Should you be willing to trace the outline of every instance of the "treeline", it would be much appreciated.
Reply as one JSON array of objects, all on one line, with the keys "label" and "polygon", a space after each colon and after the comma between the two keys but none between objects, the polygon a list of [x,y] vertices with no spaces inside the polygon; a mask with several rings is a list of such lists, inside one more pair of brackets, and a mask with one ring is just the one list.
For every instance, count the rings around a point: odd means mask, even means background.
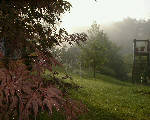
[{"label": "treeline", "polygon": [[127,56],[123,56],[120,52],[120,50],[121,48],[111,41],[109,39],[107,35],[101,28],[101,26],[96,23],[94,23],[87,32],[88,38],[86,42],[80,44],[80,46],[79,46],[75,44],[71,47],[64,46],[61,48],[54,49],[54,53],[58,54],[57,55],[57,58],[64,63],[65,68],[66,66],[66,71],[72,72],[73,73],[77,73],[80,75],[88,74],[92,74],[93,77],[96,77],[96,74],[100,74],[98,73],[109,75],[118,78],[122,80],[127,80],[128,78],[128,73],[130,73],[130,68],[128,62],[129,62]]},{"label": "treeline", "polygon": [[55,53],[57,53],[57,58],[64,63],[65,68],[66,66],[66,71],[77,73],[81,75],[83,75],[86,73],[92,74],[94,78],[98,72],[99,73],[113,76],[123,80],[127,80],[127,79],[131,78],[132,65],[133,61],[132,62],[133,44],[133,39],[139,39],[143,40],[146,39],[150,39],[150,20],[138,20],[130,18],[127,18],[122,21],[118,22],[116,22],[108,26],[104,26],[102,27],[99,25],[95,23],[91,26],[89,30],[87,30],[88,40],[85,42],[80,44],[80,46],[74,44],[72,47],[64,46],[60,49],[60,48],[55,49]]},{"label": "treeline", "polygon": [[113,24],[108,26],[104,26],[104,29],[108,36],[109,36],[110,40],[114,42],[123,49],[121,49],[122,54],[126,55],[128,54],[132,54],[133,50],[133,39],[137,39],[144,40],[150,39],[150,19],[148,20],[140,20],[129,18],[127,18],[122,21],[113,23]]}]

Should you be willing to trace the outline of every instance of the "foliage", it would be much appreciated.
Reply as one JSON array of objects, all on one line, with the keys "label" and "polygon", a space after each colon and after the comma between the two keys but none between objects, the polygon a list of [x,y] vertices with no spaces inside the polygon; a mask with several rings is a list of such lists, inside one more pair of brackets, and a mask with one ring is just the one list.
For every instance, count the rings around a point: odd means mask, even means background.
[{"label": "foliage", "polygon": [[106,54],[107,54],[108,63],[107,61],[104,65],[104,67],[106,67],[112,70],[113,71],[109,73],[111,74],[112,72],[116,73],[111,76],[116,77],[117,77],[117,78],[122,80],[126,80],[128,79],[127,77],[127,73],[128,73],[130,68],[128,68],[129,64],[128,66],[128,61],[124,59],[126,58],[124,57],[123,56],[120,52],[122,50],[115,44],[111,42],[109,44],[109,49]]},{"label": "foliage", "polygon": [[109,67],[105,66],[104,65],[101,69],[100,73],[103,74],[115,77],[117,76],[116,72],[114,72],[114,70]]},{"label": "foliage", "polygon": [[95,77],[95,73],[98,68],[100,69],[103,64],[107,61],[107,54],[104,53],[107,51],[107,47],[106,46],[108,41],[108,37],[107,39],[105,32],[104,34],[103,32],[100,28],[100,26],[95,23],[91,27],[88,31],[88,39],[85,45],[83,45],[81,53],[81,59],[82,65],[87,66],[85,67],[89,67],[92,66],[93,70],[94,77]]},{"label": "foliage", "polygon": [[41,77],[44,70],[44,69],[40,68],[42,63],[39,63],[40,65],[35,64],[35,65],[32,70],[33,74],[29,74],[32,72],[27,70],[25,65],[21,63],[23,62],[21,61],[11,61],[9,64],[9,69],[3,68],[0,69],[1,78],[0,79],[0,93],[1,97],[0,102],[0,108],[1,114],[0,118],[3,119],[7,119],[5,120],[12,118],[22,120],[26,120],[30,118],[29,116],[33,114],[34,114],[36,119],[36,117],[40,110],[45,111],[43,110],[48,110],[51,114],[53,110],[53,107],[55,107],[57,111],[63,111],[67,117],[68,120],[73,119],[77,117],[76,113],[80,113],[84,109],[81,109],[82,104],[80,104],[80,108],[77,107],[80,103],[76,104],[76,101],[71,101],[73,100],[66,98],[67,99],[62,98],[64,97],[64,93],[62,92],[57,88],[51,82],[47,82],[47,83],[43,82],[43,78]]},{"label": "foliage", "polygon": [[93,71],[97,72],[113,76],[123,80],[127,79],[128,68],[127,67],[127,63],[125,63],[124,58],[121,54],[120,52],[121,50],[116,44],[111,42],[108,38],[106,34],[100,29],[100,25],[94,23],[91,27],[89,31],[88,32],[88,39],[86,42],[87,44],[82,47],[81,57],[81,61],[87,66],[85,67],[91,67],[96,70]]},{"label": "foliage", "polygon": [[66,68],[70,73],[71,71],[74,72],[74,71],[80,75],[84,75],[84,72],[82,71],[88,71],[88,74],[94,73],[93,74],[95,77],[95,73],[99,73],[112,76],[118,78],[122,80],[127,80],[128,78],[128,73],[132,72],[131,71],[132,63],[131,65],[132,57],[131,55],[125,55],[127,56],[121,54],[122,49],[119,47],[108,38],[106,33],[104,33],[99,24],[94,23],[91,27],[87,33],[89,39],[79,46],[75,45],[74,46],[69,48],[70,47],[65,46],[61,48],[63,49],[55,49],[57,54],[64,64],[65,62]]},{"label": "foliage", "polygon": [[70,41],[74,41],[78,42],[79,38],[81,40],[85,40],[84,34],[78,34],[68,35],[68,33],[63,29],[62,28],[58,29],[59,27],[58,25],[60,22],[61,15],[65,12],[70,10],[71,5],[69,2],[62,0],[55,1],[51,0],[37,1],[38,0],[30,1],[31,0],[23,1],[10,0],[6,1],[5,0],[0,2],[0,24],[1,30],[0,34],[1,38],[6,38],[5,42],[8,49],[7,53],[9,56],[13,56],[15,51],[19,53],[20,50],[21,54],[22,52],[21,57],[25,54],[30,54],[31,51],[35,51],[35,49],[37,49],[43,53],[47,55],[51,56],[50,51],[50,49],[53,45],[60,44],[65,41],[69,42]]},{"label": "foliage", "polygon": [[[64,0],[59,0],[55,1],[51,0],[44,0],[40,1],[36,0],[27,0],[23,1],[13,0],[2,0],[0,3],[0,39],[4,41],[4,50],[1,50],[1,58],[3,66],[1,66],[0,71],[0,119],[4,120],[15,119],[24,120],[31,119],[36,117],[40,111],[49,111],[50,115],[52,113],[54,108],[58,111],[63,112],[68,120],[76,119],[78,113],[80,113],[83,111],[82,106],[84,106],[75,101],[70,99],[58,88],[51,82],[45,83],[43,76],[45,70],[53,71],[52,66],[61,65],[51,54],[51,48],[56,45],[59,45],[63,42],[69,42],[69,45],[73,41],[79,44],[80,39],[82,41],[86,40],[86,35],[77,33],[70,35],[63,29],[58,26],[61,21],[60,19],[62,14],[70,10],[71,4]],[[30,56],[32,67],[29,71],[24,63],[28,60],[31,53],[35,54],[34,58]]]},{"label": "foliage", "polygon": [[[122,21],[118,22],[116,22],[108,26],[104,26],[104,29],[111,41],[112,41],[121,48],[120,51],[124,59],[124,61],[126,65],[126,72],[127,70],[130,77],[131,77],[132,71],[132,65],[133,61],[132,57],[133,51],[133,40],[135,39],[142,40],[146,40],[150,38],[150,21],[148,18],[147,20],[141,19],[139,20],[131,18],[127,18]],[[145,46],[146,45],[145,43],[141,43],[141,45]]]},{"label": "foliage", "polygon": [[62,62],[67,72],[72,71],[75,69],[79,69],[80,63],[80,59],[79,59],[81,52],[81,51],[80,47],[76,44],[70,47],[65,46],[65,45],[61,48],[54,48],[54,54],[58,56],[55,56]]}]

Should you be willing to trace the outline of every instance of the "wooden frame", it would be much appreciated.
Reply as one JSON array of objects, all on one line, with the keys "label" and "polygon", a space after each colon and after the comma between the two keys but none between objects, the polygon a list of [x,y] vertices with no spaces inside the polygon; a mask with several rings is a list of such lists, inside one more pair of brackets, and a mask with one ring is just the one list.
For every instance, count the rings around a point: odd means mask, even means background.
[{"label": "wooden frame", "polygon": [[[138,67],[145,64],[145,62],[146,62],[146,67],[147,69],[150,65],[150,41],[148,40],[138,40],[134,39],[133,42],[133,63],[132,76],[132,80],[135,84],[135,82],[139,82],[140,79],[140,81],[142,80],[140,74],[143,73],[143,75],[145,71],[143,70],[146,68],[142,69]],[[138,48],[137,46],[137,42],[147,42],[147,43],[142,49],[142,45],[141,48]],[[137,57],[143,58],[141,57],[146,57],[145,61],[146,60],[146,61],[143,62],[144,61],[137,61],[136,58]],[[145,77],[144,81],[147,81]],[[143,49],[146,48],[146,51]],[[149,72],[149,71],[150,70],[146,71]]]}]

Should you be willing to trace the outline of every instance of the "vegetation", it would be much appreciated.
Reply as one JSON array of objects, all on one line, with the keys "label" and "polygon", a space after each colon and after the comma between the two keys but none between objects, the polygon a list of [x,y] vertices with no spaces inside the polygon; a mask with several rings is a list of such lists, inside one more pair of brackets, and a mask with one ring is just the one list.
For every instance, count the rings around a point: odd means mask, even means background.
[{"label": "vegetation", "polygon": [[89,67],[89,68],[91,67],[93,71],[93,76],[95,79],[96,75],[96,71],[101,68],[103,64],[107,61],[107,55],[106,53],[108,50],[109,45],[108,40],[106,36],[100,28],[100,26],[95,23],[91,27],[88,31],[88,39],[86,43],[81,49],[81,62],[82,66],[86,67],[85,68]]},{"label": "vegetation", "polygon": [[104,26],[104,29],[111,41],[115,42],[116,44],[122,48],[121,51],[121,53],[125,55],[130,55],[128,54],[132,55],[133,48],[132,43],[133,45],[133,39],[146,40],[150,38],[150,34],[149,33],[150,29],[149,25],[150,27],[150,21],[149,19],[147,20],[142,19],[140,20],[135,19],[131,18],[127,18],[122,21],[113,23],[112,25],[108,26]]},{"label": "vegetation", "polygon": [[124,56],[120,53],[121,49],[114,43],[110,41],[106,34],[97,23],[94,23],[88,31],[87,33],[88,37],[87,41],[86,41],[78,46],[75,44],[71,47],[69,48],[64,46],[62,49],[58,49],[58,47],[54,53],[58,55],[58,57],[65,65],[69,72],[73,72],[74,73],[78,72],[80,76],[82,73],[82,71],[88,72],[92,72],[93,73],[93,77],[96,77],[96,73],[102,73],[100,74],[110,75],[114,77],[118,78],[122,80],[127,80],[131,76],[127,75],[131,72],[131,65],[128,64],[131,62],[131,56]]},{"label": "vegetation", "polygon": [[[149,37],[149,30],[150,21],[139,21],[129,18],[124,20],[124,22],[114,23],[114,25],[110,31],[105,27],[107,34],[102,30],[101,26],[95,22],[86,33],[80,33],[68,34],[64,29],[59,26],[61,22],[61,15],[70,10],[71,4],[64,0],[40,0],[26,0],[22,1],[14,0],[1,0],[0,3],[0,120],[55,120],[77,120],[75,119],[84,120],[99,119],[106,120],[110,119],[119,120],[146,120],[150,119],[150,104],[149,100],[150,94],[150,88],[142,85],[134,85],[126,82],[130,79],[132,66],[131,45],[131,41],[134,37],[143,39],[144,38]],[[148,76],[149,73],[145,72],[141,76]],[[65,72],[65,76],[63,76],[57,72]],[[74,80],[69,74],[73,75]],[[56,68],[60,65],[62,68]],[[140,29],[142,25],[144,29]],[[65,71],[62,67],[65,66]],[[81,114],[86,112],[86,114],[82,115]],[[73,45],[70,47],[67,45]]]},{"label": "vegetation", "polygon": [[[54,46],[59,45],[63,42],[68,42],[71,44],[72,40],[77,43],[81,40],[82,41],[86,40],[86,34],[74,34],[70,35],[63,29],[58,26],[60,22],[61,15],[70,10],[71,4],[64,0],[59,0],[55,1],[51,0],[44,0],[40,1],[36,0],[27,0],[23,1],[13,0],[0,0],[0,42],[1,40],[0,49],[1,47],[0,54],[1,63],[0,74],[0,120],[9,120],[13,119],[22,120],[27,120],[36,119],[39,113],[47,111],[52,114],[54,110],[59,111],[63,114],[65,114],[65,118],[69,120],[77,118],[77,114],[84,112],[80,108],[82,105],[71,99],[58,87],[59,83],[55,84],[51,81],[46,81],[43,75],[46,69],[52,72],[51,78],[54,80],[54,75],[57,73],[53,72],[52,73],[53,66],[62,65],[52,56],[51,49]],[[29,68],[26,66],[30,66]]]},{"label": "vegetation", "polygon": [[[72,82],[76,83],[76,85],[80,86],[77,90],[75,89],[70,89],[69,91],[72,98],[77,100],[80,101],[85,104],[88,110],[85,114],[78,116],[78,120],[146,120],[150,119],[150,106],[149,108],[150,103],[149,99],[150,95],[150,90],[149,86],[146,86],[134,84],[117,80],[117,79],[112,77],[100,74],[97,75],[95,79],[93,76],[87,76],[81,77],[75,74],[72,74],[72,78],[73,78]],[[62,119],[63,120],[63,118],[61,114],[57,112],[56,111],[53,115],[52,120],[58,120]],[[49,120],[49,119],[45,113],[40,116],[40,120]],[[70,83],[70,79],[66,79],[65,81],[66,83]],[[62,74],[59,74],[58,77],[62,78]]]},{"label": "vegetation", "polygon": [[95,79],[87,77],[85,78],[81,78],[77,75],[73,75],[74,82],[81,87],[78,91],[72,90],[71,92],[73,96],[72,97],[82,101],[86,104],[88,108],[88,112],[82,116],[81,116],[79,120],[149,120],[150,118],[149,113],[150,115],[150,100],[149,102],[150,94],[150,89],[148,86],[138,85],[134,85],[130,83],[123,82],[111,77],[99,74]]}]

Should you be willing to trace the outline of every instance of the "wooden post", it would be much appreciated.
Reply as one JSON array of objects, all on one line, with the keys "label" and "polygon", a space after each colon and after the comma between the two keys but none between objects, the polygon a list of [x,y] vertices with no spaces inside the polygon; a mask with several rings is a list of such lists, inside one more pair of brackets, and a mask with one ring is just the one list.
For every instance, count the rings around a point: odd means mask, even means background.
[{"label": "wooden post", "polygon": [[[132,77],[132,81],[133,83],[138,82],[142,80],[144,84],[145,83],[146,85],[147,81],[147,77],[149,77],[150,67],[149,69],[150,65],[150,41],[148,40],[138,40],[134,39],[133,44],[133,62]],[[136,46],[137,42],[143,42],[147,43],[147,51],[141,52],[140,50],[139,53],[136,49]],[[145,57],[147,58],[145,60],[144,56]],[[144,58],[144,59],[140,59],[140,58]],[[138,58],[137,60],[135,59]]]},{"label": "wooden post", "polygon": [[134,75],[133,77],[134,72],[134,68],[135,60],[135,50],[136,44],[135,46],[136,42],[136,39],[134,39],[133,42],[133,61],[132,74],[132,80],[133,84],[135,81],[134,80]]},{"label": "wooden post", "polygon": [[150,79],[150,74],[149,76],[150,70],[150,41],[148,39],[148,45],[147,47],[148,51],[147,49],[148,55],[148,62],[147,75],[148,79]]},{"label": "wooden post", "polygon": [[136,48],[136,39],[134,39],[133,44],[133,62],[135,62],[135,58]]},{"label": "wooden post", "polygon": [[147,57],[148,61],[148,68],[150,64],[150,41],[148,40],[147,50],[148,54],[148,59]]}]

